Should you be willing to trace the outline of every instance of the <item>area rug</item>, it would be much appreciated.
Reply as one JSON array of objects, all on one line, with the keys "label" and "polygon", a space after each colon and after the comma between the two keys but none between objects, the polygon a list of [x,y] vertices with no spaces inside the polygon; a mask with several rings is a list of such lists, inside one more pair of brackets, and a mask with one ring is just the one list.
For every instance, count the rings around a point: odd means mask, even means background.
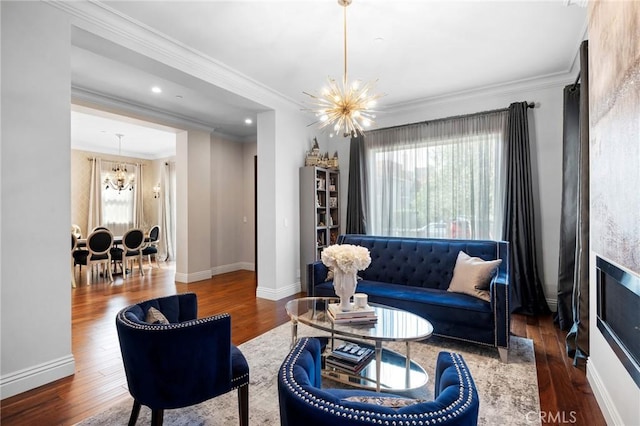
[{"label": "area rug", "polygon": [[[508,364],[501,363],[496,349],[435,337],[424,341],[411,344],[411,357],[426,369],[430,379],[422,397],[433,398],[433,383],[435,362],[438,352],[442,350],[461,353],[468,365],[477,386],[480,400],[479,425],[507,424],[528,426],[538,424],[539,400],[533,342],[529,339],[511,337],[511,347]],[[239,346],[250,364],[250,425],[275,425],[280,424],[277,388],[277,371],[289,350],[291,341],[291,324],[284,324]],[[164,426],[184,425],[223,426],[238,424],[237,392],[233,391],[227,394],[188,408],[164,411]],[[121,402],[101,413],[79,423],[78,426],[111,425],[123,425],[127,423],[132,405],[132,398]],[[143,405],[137,425],[150,424],[150,410]],[[319,335],[319,331],[301,324],[298,329],[298,336]],[[404,354],[404,343],[388,343],[384,346]]]}]

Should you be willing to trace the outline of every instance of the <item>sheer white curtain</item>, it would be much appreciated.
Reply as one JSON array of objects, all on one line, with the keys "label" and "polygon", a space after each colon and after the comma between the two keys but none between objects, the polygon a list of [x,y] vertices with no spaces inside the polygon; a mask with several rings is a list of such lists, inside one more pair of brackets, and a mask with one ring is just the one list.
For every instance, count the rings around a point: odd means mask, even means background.
[{"label": "sheer white curtain", "polygon": [[161,200],[162,212],[160,242],[159,249],[165,260],[175,260],[176,234],[176,167],[175,162],[166,162],[163,167],[161,176],[162,182]]},{"label": "sheer white curtain", "polygon": [[144,196],[143,191],[144,187],[143,176],[143,168],[142,164],[136,164],[134,169],[135,181],[135,185],[133,190],[134,194],[133,214],[134,220],[134,226],[140,229],[144,232],[147,232],[146,225],[144,218],[144,204],[143,200]]},{"label": "sheer white curtain", "polygon": [[87,236],[97,226],[101,226],[102,222],[102,184],[103,180],[101,171],[102,167],[101,159],[97,158],[91,158],[91,173],[88,220],[87,227]]},{"label": "sheer white curtain", "polygon": [[504,183],[503,147],[506,136],[507,110],[414,124],[376,131],[368,131],[365,136],[365,156],[367,165],[368,215],[368,234],[379,235],[482,239],[500,239],[502,230],[502,222]]},{"label": "sheer white curtain", "polygon": [[[137,180],[133,190],[127,189],[120,191],[110,188],[102,187],[102,221],[101,225],[106,227],[111,231],[114,236],[121,236],[128,230],[134,227],[134,203],[135,189],[138,185]],[[116,162],[102,160],[101,182],[104,182],[107,176],[117,164]],[[132,166],[127,166],[128,169]]]}]

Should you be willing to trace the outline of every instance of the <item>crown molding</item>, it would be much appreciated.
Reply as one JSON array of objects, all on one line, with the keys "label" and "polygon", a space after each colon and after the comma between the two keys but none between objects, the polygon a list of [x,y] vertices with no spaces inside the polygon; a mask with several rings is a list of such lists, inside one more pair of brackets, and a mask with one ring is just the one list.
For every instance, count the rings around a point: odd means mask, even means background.
[{"label": "crown molding", "polygon": [[102,37],[169,66],[272,109],[284,107],[300,109],[302,105],[294,100],[255,80],[235,70],[223,63],[172,38],[143,23],[125,15],[98,0],[77,1],[45,0],[50,4],[71,15],[73,25]]},{"label": "crown molding", "polygon": [[512,82],[486,86],[479,88],[419,99],[412,101],[393,104],[380,109],[380,113],[392,115],[429,106],[454,102],[460,102],[484,96],[506,95],[519,94],[525,92],[545,89],[555,87],[562,87],[575,81],[576,72],[571,72],[565,71],[545,76],[521,80]]},{"label": "crown molding", "polygon": [[189,117],[133,103],[127,100],[75,86],[71,87],[71,103],[88,107],[101,109],[120,114],[124,113],[132,117],[141,119],[176,128],[182,130],[198,130],[211,133],[216,129],[209,123],[202,122]]},{"label": "crown molding", "polygon": [[[466,100],[472,98],[489,95],[506,95],[522,93],[522,92],[539,90],[566,85],[574,82],[580,71],[580,46],[583,41],[588,39],[588,20],[585,20],[581,32],[581,36],[576,44],[573,57],[569,60],[564,69],[558,72],[536,77],[491,85],[481,87],[462,91],[418,99],[406,102],[400,102],[388,105],[380,109],[380,112],[387,114],[394,114],[426,106]],[[567,0],[573,3],[579,2],[579,0]]]},{"label": "crown molding", "polygon": [[106,148],[102,145],[82,140],[84,141],[76,141],[71,147],[72,150],[82,151],[90,153],[96,153],[118,158],[110,159],[106,159],[106,161],[117,162],[122,158],[129,159],[134,159],[150,161],[158,160],[170,157],[174,157],[176,154],[174,150],[169,150],[154,152],[152,156],[148,153],[129,150],[123,150],[119,151],[116,149]]}]

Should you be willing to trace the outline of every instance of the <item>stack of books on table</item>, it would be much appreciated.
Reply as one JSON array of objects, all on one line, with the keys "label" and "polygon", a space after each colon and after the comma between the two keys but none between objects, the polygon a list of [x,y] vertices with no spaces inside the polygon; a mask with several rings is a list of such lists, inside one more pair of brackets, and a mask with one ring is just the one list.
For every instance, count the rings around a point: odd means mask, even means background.
[{"label": "stack of books on table", "polygon": [[339,304],[328,304],[328,314],[333,323],[338,324],[348,324],[352,323],[359,324],[375,323],[377,320],[377,316],[373,307],[369,306],[362,308],[353,307],[351,311],[342,311],[339,306]]},{"label": "stack of books on table", "polygon": [[362,369],[368,365],[371,360],[375,357],[375,349],[368,347],[360,346],[354,343],[344,343],[338,347],[325,357],[325,363],[326,367],[336,368],[351,373],[359,373]]}]

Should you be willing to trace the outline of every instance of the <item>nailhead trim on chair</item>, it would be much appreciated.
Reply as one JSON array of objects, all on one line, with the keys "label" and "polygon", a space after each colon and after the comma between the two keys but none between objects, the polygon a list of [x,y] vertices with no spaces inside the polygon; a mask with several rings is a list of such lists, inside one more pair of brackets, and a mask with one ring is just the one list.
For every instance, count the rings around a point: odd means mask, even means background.
[{"label": "nailhead trim on chair", "polygon": [[243,375],[235,378],[232,378],[231,382],[232,384],[231,390],[234,390],[243,386],[248,385],[249,381],[249,374],[247,373]]},{"label": "nailhead trim on chair", "polygon": [[[292,352],[286,358],[282,372],[283,383],[301,400],[308,404],[321,409],[334,415],[367,422],[395,426],[415,426],[435,425],[447,419],[451,419],[456,417],[469,407],[472,400],[472,392],[468,392],[464,396],[463,387],[459,388],[458,398],[451,404],[443,409],[434,412],[415,414],[388,414],[359,410],[323,400],[303,389],[295,380],[293,373],[293,368],[308,342],[309,338],[303,338]],[[467,389],[472,389],[472,380],[469,372],[463,363],[460,354],[450,353],[457,372],[459,381],[463,383]]]},{"label": "nailhead trim on chair", "polygon": [[161,331],[169,329],[177,329],[191,326],[195,324],[200,324],[218,320],[223,318],[230,317],[229,313],[225,313],[203,318],[186,321],[178,323],[160,324],[142,324],[132,321],[125,316],[125,314],[132,306],[141,304],[156,300],[157,298],[146,299],[128,306],[119,311],[117,315],[117,319],[131,327],[137,329],[142,329],[152,331]]}]

